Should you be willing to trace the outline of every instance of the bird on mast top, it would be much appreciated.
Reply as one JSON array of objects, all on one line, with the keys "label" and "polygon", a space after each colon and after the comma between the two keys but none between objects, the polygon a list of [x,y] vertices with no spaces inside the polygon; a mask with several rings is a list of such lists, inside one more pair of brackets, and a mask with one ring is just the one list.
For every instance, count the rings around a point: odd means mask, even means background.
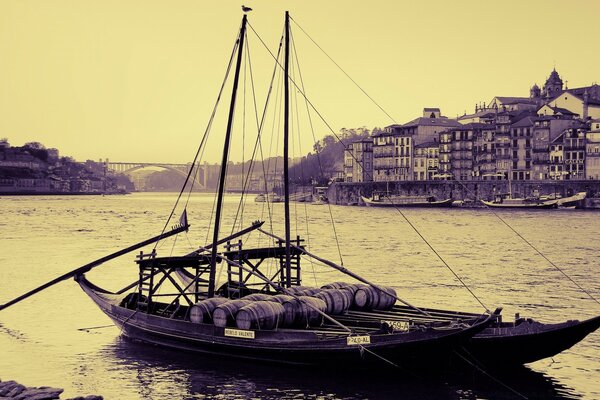
[{"label": "bird on mast top", "polygon": [[244,5],[241,6],[243,11],[244,12],[246,13],[252,11],[252,8],[248,7]]}]

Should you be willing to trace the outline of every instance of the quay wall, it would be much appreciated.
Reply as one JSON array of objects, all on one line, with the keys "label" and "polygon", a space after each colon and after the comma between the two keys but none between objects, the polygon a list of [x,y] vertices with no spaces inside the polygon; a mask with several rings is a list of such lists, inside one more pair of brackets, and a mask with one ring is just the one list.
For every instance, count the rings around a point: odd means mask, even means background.
[{"label": "quay wall", "polygon": [[[431,181],[365,182],[358,183],[334,182],[328,189],[327,196],[331,204],[346,205],[360,202],[360,196],[369,197],[373,191],[388,191],[392,193],[404,195],[431,195],[439,199],[451,198],[455,200],[481,200],[492,199],[495,194],[509,193],[509,182],[504,180],[490,181],[448,181],[434,180]],[[533,181],[511,181],[513,196],[526,196],[559,194],[564,197],[579,192],[587,192],[588,201],[594,201],[590,198],[600,197],[600,180]]]}]

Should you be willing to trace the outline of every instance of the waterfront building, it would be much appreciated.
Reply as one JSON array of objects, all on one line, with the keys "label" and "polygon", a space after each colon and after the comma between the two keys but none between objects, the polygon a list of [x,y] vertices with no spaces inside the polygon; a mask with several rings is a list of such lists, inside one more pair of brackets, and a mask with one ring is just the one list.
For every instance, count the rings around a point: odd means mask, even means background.
[{"label": "waterfront building", "polygon": [[532,157],[532,162],[531,179],[536,180],[544,180],[549,179],[550,149],[550,143],[554,141],[563,131],[577,123],[574,119],[559,117],[555,115],[551,116],[542,116],[535,118],[534,123],[531,151]]},{"label": "waterfront building", "polygon": [[[438,141],[439,133],[452,128],[462,126],[458,122],[441,115],[440,108],[423,108],[423,116],[402,125],[395,124],[385,127],[384,131],[373,136],[373,181],[403,181],[415,179],[414,160],[414,154],[415,146]],[[437,174],[431,173],[432,177]]]},{"label": "waterfront building", "polygon": [[549,178],[553,180],[570,180],[585,179],[586,129],[586,124],[579,123],[571,128],[565,130],[555,139],[551,142],[550,147],[549,158],[550,162],[549,167]]},{"label": "waterfront building", "polygon": [[600,119],[597,119],[590,121],[590,129],[586,136],[585,175],[586,179],[593,179],[597,180],[600,179]]},{"label": "waterfront building", "polygon": [[365,138],[356,140],[348,145],[344,153],[344,182],[368,182],[373,180],[373,139],[369,138]]},{"label": "waterfront building", "polygon": [[416,145],[415,144],[414,153],[413,181],[433,180],[439,174],[439,154],[440,146],[437,140]]},{"label": "waterfront building", "polygon": [[473,174],[475,179],[486,180],[495,180],[503,178],[504,176],[496,172],[496,159],[495,136],[496,126],[493,124],[482,124],[481,129],[474,131],[476,132],[474,149],[475,161]]},{"label": "waterfront building", "polygon": [[373,181],[379,182],[384,181],[391,181],[396,180],[395,173],[399,171],[394,167],[395,163],[394,153],[395,149],[395,140],[392,131],[384,131],[373,136],[372,156],[373,158]]},{"label": "waterfront building", "polygon": [[531,167],[532,155],[531,153],[534,122],[534,117],[530,116],[526,116],[511,125],[511,166],[511,179],[516,180],[531,180]]},{"label": "waterfront building", "polygon": [[[489,137],[492,136],[495,129],[494,125],[481,123],[469,123],[449,130],[440,134],[440,178],[445,179],[452,178],[458,180],[474,180],[478,176],[479,170],[476,166],[476,158],[477,152],[475,143],[478,139],[481,144],[481,148],[483,148],[483,136]],[[490,156],[490,164],[492,161]]]}]

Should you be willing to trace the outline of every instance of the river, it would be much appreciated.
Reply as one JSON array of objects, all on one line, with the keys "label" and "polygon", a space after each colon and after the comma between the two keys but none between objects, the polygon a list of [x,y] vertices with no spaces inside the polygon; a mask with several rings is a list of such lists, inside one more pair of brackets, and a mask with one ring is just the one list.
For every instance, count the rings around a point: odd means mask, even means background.
[{"label": "river", "polygon": [[[107,399],[230,399],[320,398],[327,399],[401,398],[414,399],[474,399],[519,398],[505,386],[530,398],[600,399],[600,332],[595,332],[574,347],[550,359],[546,359],[492,379],[479,374],[421,377],[407,376],[401,371],[375,377],[365,373],[347,375],[333,371],[317,374],[310,371],[263,366],[244,361],[227,361],[142,345],[121,336],[107,317],[91,302],[74,281],[68,280],[0,312],[0,378],[34,386],[46,385],[65,388],[64,397],[99,393]],[[587,211],[493,212],[483,209],[408,209],[402,212],[488,308],[503,307],[505,321],[516,313],[548,323],[600,315],[600,307],[499,220],[499,216],[597,299],[600,295],[600,214]],[[176,196],[169,193],[142,193],[123,196],[74,196],[0,197],[1,225],[0,254],[0,304],[67,271],[161,232]],[[392,286],[410,303],[426,307],[480,311],[484,310],[427,246],[397,210],[292,203],[293,220],[312,251],[340,263],[340,252],[345,266],[371,280]],[[213,204],[212,195],[193,194],[187,207],[192,230],[159,247],[159,254],[184,251],[206,243],[206,233]],[[132,253],[89,272],[89,278],[101,286],[116,290],[135,280],[137,271]],[[305,284],[322,284],[342,278],[339,273],[305,262],[303,271]],[[247,202],[241,227],[266,216],[265,204],[251,201]],[[237,195],[227,195],[222,231],[229,232],[236,215]],[[282,204],[274,204],[275,232],[281,233]]]}]

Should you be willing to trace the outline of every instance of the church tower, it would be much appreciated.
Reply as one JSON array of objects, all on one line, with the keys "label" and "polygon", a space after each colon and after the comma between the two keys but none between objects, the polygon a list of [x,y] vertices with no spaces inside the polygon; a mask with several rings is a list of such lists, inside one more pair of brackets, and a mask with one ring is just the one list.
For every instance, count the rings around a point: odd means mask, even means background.
[{"label": "church tower", "polygon": [[534,84],[532,88],[530,90],[530,98],[536,100],[534,99],[539,99],[541,95],[541,91],[538,85],[536,84]]},{"label": "church tower", "polygon": [[563,91],[563,82],[555,68],[554,68],[546,82],[543,87],[542,94],[543,99],[549,99],[559,94]]}]

